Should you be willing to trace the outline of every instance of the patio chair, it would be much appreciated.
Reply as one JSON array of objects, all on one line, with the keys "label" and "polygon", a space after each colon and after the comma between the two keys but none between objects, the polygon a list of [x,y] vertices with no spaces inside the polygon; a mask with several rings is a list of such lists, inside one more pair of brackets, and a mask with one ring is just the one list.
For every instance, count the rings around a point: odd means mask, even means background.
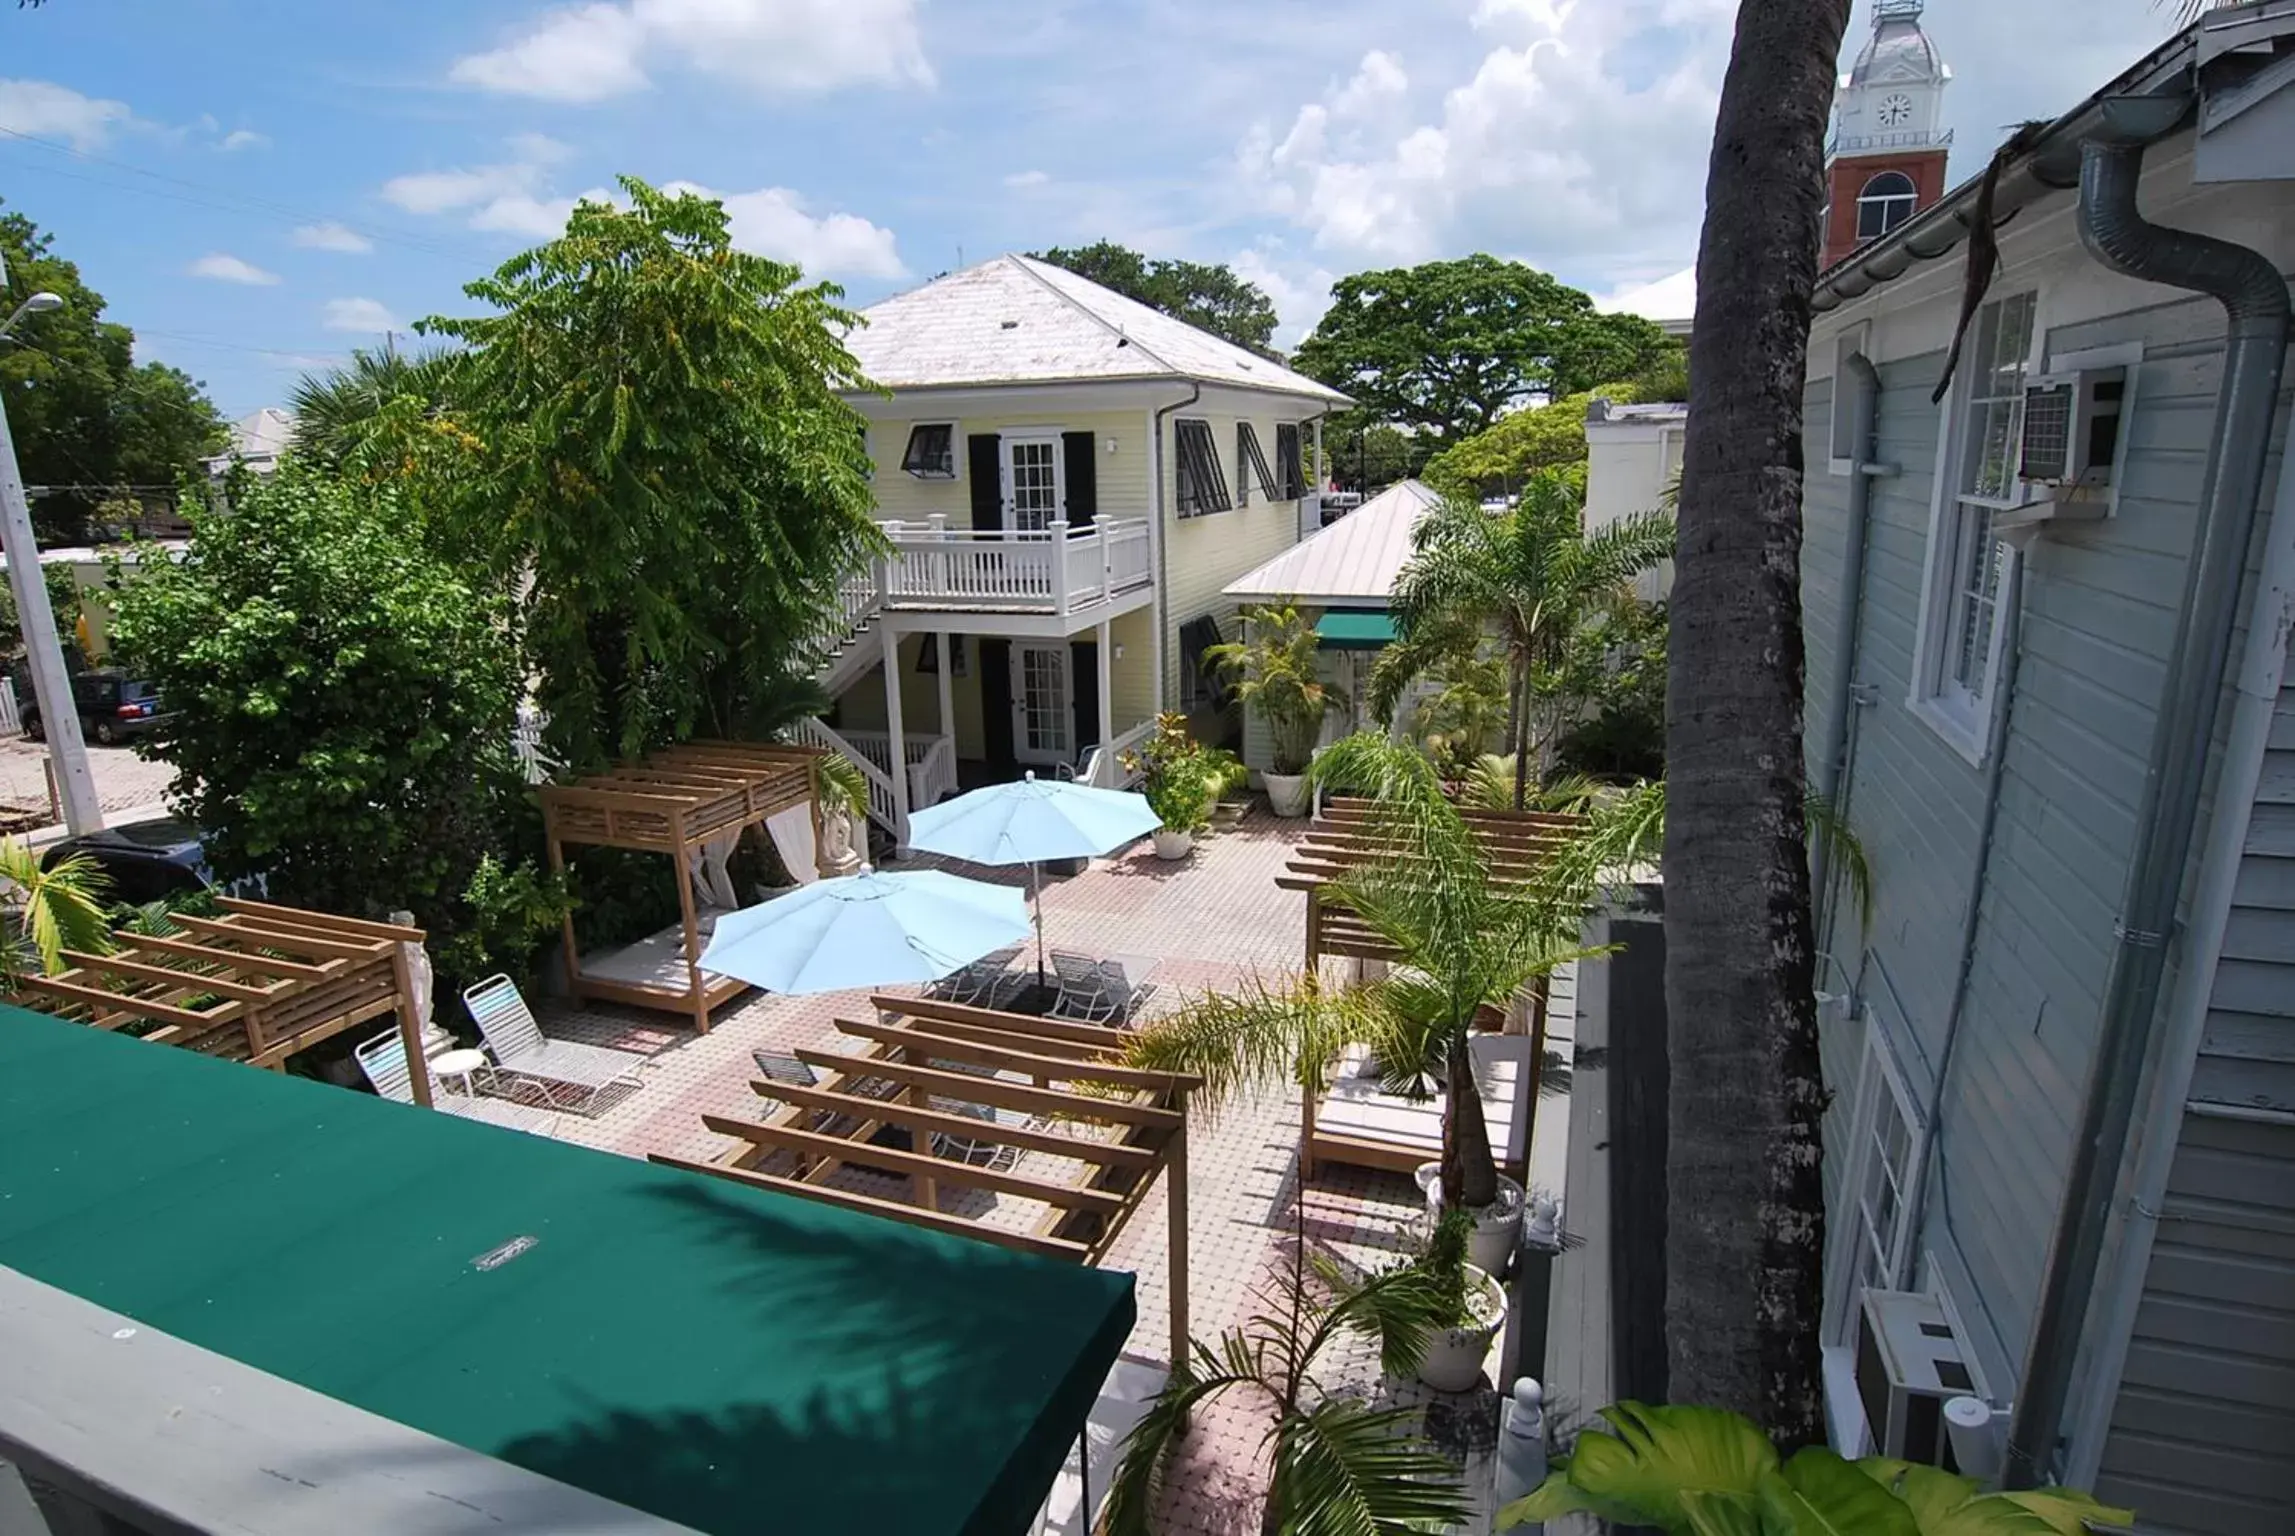
[{"label": "patio chair", "polygon": [[[434,1082],[432,1108],[441,1112],[531,1134],[549,1135],[552,1118],[550,1111],[471,1093],[448,1093]],[[353,1052],[361,1070],[379,1098],[410,1105],[414,1103],[411,1080],[402,1039],[395,1028],[358,1045]]]},{"label": "patio chair", "polygon": [[552,1108],[586,1114],[595,1113],[600,1096],[610,1087],[641,1085],[636,1071],[646,1060],[636,1053],[546,1037],[514,982],[499,973],[472,986],[463,993],[463,1000],[500,1069],[539,1091]]},{"label": "patio chair", "polygon": [[1057,980],[1058,992],[1053,1009],[1055,1016],[1075,1021],[1099,1024],[1119,1023],[1122,1015],[1121,994],[1099,962],[1085,956],[1054,949],[1049,956]]},{"label": "patio chair", "polygon": [[994,1007],[1015,977],[1010,968],[1021,952],[1023,946],[1016,944],[996,950],[953,973],[938,984],[945,1000],[971,1006]]}]

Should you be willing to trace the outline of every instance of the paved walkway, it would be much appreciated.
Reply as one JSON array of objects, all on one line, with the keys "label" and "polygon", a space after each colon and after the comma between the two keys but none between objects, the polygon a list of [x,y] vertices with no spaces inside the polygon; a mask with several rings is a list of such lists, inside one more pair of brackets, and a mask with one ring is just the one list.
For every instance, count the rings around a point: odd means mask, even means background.
[{"label": "paved walkway", "polygon": [[[143,761],[129,747],[104,747],[90,742],[87,748],[100,806],[106,813],[127,810],[163,800],[173,779],[173,768],[163,763]],[[47,746],[21,737],[0,738],[0,805],[39,812],[45,818],[49,802],[46,781]]]}]

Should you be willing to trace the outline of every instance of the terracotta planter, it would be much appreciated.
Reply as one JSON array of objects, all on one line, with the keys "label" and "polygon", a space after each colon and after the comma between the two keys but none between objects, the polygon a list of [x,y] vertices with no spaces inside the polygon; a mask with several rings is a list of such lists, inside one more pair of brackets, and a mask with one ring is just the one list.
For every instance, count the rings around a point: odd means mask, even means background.
[{"label": "terracotta planter", "polygon": [[1278,817],[1297,818],[1307,815],[1310,802],[1307,777],[1303,774],[1289,776],[1266,771],[1262,776],[1272,812]]},{"label": "terracotta planter", "polygon": [[[1505,1275],[1520,1241],[1524,1210],[1524,1190],[1512,1179],[1502,1174],[1498,1175],[1499,1199],[1492,1204],[1469,1212],[1475,1220],[1468,1247],[1469,1262],[1493,1275]],[[1414,1177],[1425,1196],[1430,1220],[1439,1216],[1441,1205],[1440,1162],[1428,1162],[1416,1166]]]},{"label": "terracotta planter", "polygon": [[1185,829],[1158,828],[1151,834],[1155,855],[1158,859],[1166,861],[1179,861],[1188,857],[1194,847],[1194,833]]},{"label": "terracotta planter", "polygon": [[1504,1326],[1507,1310],[1504,1290],[1490,1274],[1470,1262],[1466,1274],[1470,1304],[1483,1320],[1472,1325],[1437,1331],[1431,1334],[1417,1370],[1418,1380],[1431,1389],[1447,1393],[1467,1391],[1479,1384],[1492,1343]]}]

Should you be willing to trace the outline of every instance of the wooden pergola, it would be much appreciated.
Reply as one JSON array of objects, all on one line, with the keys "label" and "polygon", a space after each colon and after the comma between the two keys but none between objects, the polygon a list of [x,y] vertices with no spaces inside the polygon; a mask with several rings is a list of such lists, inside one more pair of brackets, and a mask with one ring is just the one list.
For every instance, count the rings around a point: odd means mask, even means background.
[{"label": "wooden pergola", "polygon": [[816,748],[697,740],[564,784],[539,788],[549,862],[554,871],[564,871],[566,845],[602,846],[663,853],[675,860],[682,924],[685,983],[678,987],[583,973],[571,913],[562,921],[568,985],[574,996],[691,1015],[698,1033],[708,1032],[711,1009],[746,991],[748,983],[703,972],[697,962],[702,942],[688,859],[696,849],[799,804],[810,804],[816,840],[821,830],[815,763],[821,752]]},{"label": "wooden pergola", "polygon": [[143,1038],[278,1071],[294,1054],[386,1013],[397,1013],[416,1102],[432,1102],[405,945],[424,942],[423,930],[226,897],[219,917],[172,914],[180,934],[166,938],[119,930],[111,954],[65,951],[68,968],[57,974],[22,977],[13,1000],[28,1007],[110,1031],[130,1027]]},{"label": "wooden pergola", "polygon": [[[793,1054],[818,1077],[811,1085],[759,1078],[751,1088],[782,1106],[756,1120],[704,1114],[704,1125],[741,1143],[716,1162],[699,1162],[653,1153],[654,1161],[1081,1265],[1101,1263],[1143,1201],[1159,1170],[1166,1172],[1171,1339],[1181,1349],[1188,1336],[1187,1097],[1200,1078],[1123,1064],[1124,1030],[921,999],[874,996],[875,1021],[838,1019],[836,1029],[867,1043],[856,1053],[799,1048]],[[936,1137],[967,1149],[1008,1148],[1012,1156],[980,1164],[933,1152]],[[959,1205],[978,1209],[944,1209],[944,1187]]]},{"label": "wooden pergola", "polygon": [[[1404,958],[1397,949],[1344,903],[1327,896],[1325,889],[1359,866],[1397,851],[1371,800],[1349,797],[1326,802],[1322,817],[1298,844],[1277,883],[1280,888],[1307,893],[1304,974],[1315,977],[1325,956],[1396,964]],[[1460,813],[1483,852],[1484,861],[1501,886],[1527,887],[1555,851],[1570,840],[1583,819],[1575,814],[1463,808]],[[1321,1098],[1312,1094],[1302,1098],[1301,1175],[1311,1175],[1317,1159],[1408,1173],[1426,1154],[1413,1146],[1335,1131],[1320,1121]],[[1545,998],[1543,984],[1532,1001],[1527,1092],[1536,1099],[1545,1044]],[[1489,1027],[1497,1028],[1502,1019],[1490,1009]]]}]

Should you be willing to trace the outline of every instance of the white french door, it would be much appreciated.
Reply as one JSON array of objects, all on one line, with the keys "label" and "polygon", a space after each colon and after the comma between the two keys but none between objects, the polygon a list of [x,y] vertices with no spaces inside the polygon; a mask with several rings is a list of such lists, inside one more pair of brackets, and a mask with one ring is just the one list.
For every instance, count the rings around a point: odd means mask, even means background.
[{"label": "white french door", "polygon": [[1064,514],[1064,466],[1061,440],[1057,435],[1035,436],[1006,436],[1001,440],[1004,518],[1007,531],[1041,533]]},{"label": "white french door", "polygon": [[1050,765],[1067,762],[1072,754],[1072,714],[1069,672],[1070,653],[1066,644],[1040,645],[1016,642],[1011,647],[1014,755],[1021,762]]}]

